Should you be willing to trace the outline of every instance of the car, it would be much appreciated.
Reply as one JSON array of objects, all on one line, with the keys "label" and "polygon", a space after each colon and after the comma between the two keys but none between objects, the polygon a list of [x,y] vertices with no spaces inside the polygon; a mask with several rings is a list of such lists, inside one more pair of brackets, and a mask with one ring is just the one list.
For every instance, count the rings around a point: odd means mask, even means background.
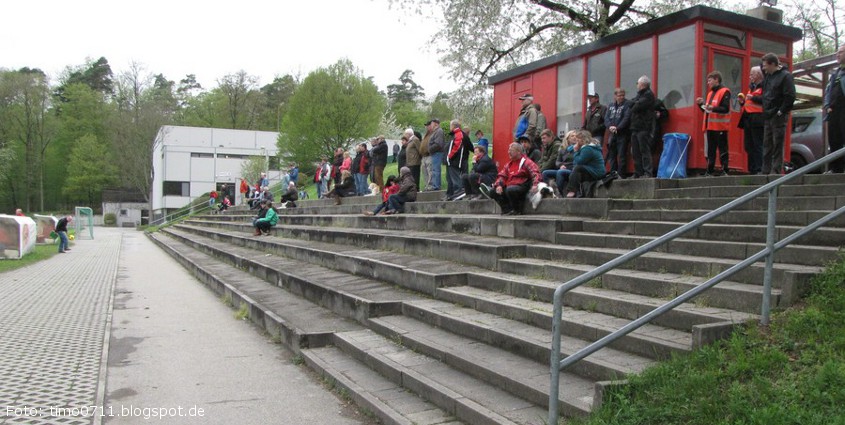
[{"label": "car", "polygon": [[820,109],[814,109],[812,110],[801,110],[792,112],[792,122],[791,145],[790,151],[791,155],[791,164],[793,169],[800,168],[823,157],[826,153],[826,149],[822,131],[823,123],[822,114]]}]

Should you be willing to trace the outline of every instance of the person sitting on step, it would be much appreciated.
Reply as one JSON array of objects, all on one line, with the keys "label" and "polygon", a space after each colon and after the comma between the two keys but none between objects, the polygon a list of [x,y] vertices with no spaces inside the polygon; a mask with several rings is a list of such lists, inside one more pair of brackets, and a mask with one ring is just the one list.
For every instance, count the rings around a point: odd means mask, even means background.
[{"label": "person sitting on step", "polygon": [[356,192],[355,183],[351,173],[348,169],[341,172],[341,182],[334,187],[326,196],[335,199],[335,205],[340,205],[343,197],[347,197],[356,196]]},{"label": "person sitting on step", "polygon": [[541,175],[535,162],[525,155],[523,145],[519,143],[512,143],[508,150],[509,160],[499,171],[498,178],[492,187],[483,184],[479,188],[483,195],[497,202],[501,209],[503,215],[522,215],[527,195],[536,193],[541,179]]},{"label": "person sitting on step", "polygon": [[398,192],[388,197],[388,209],[384,214],[393,214],[404,213],[404,206],[406,202],[415,202],[417,194],[417,185],[411,173],[410,167],[401,167],[399,179],[399,188]]},{"label": "person sitting on step", "polygon": [[392,195],[399,192],[399,185],[397,179],[395,175],[390,175],[387,179],[385,183],[385,188],[382,194],[382,198],[383,202],[372,211],[365,211],[364,214],[370,216],[377,215],[383,211],[387,211],[388,205],[388,200],[391,194]]},{"label": "person sitting on step", "polygon": [[298,191],[296,187],[296,183],[292,181],[288,183],[287,191],[281,196],[281,200],[282,204],[285,208],[296,208],[296,203],[294,202],[298,200]]},{"label": "person sitting on step", "polygon": [[576,137],[575,153],[573,159],[573,170],[569,178],[566,197],[570,198],[590,196],[581,192],[582,183],[596,181],[602,178],[605,173],[605,165],[601,147],[588,131],[584,130],[579,130]]},{"label": "person sitting on step", "polygon": [[270,235],[270,229],[278,223],[278,216],[270,201],[263,201],[261,205],[262,212],[259,213],[260,218],[254,220],[255,231],[254,236],[259,236],[263,233],[265,235]]},{"label": "person sitting on step", "polygon": [[479,188],[481,184],[491,185],[495,181],[497,174],[496,166],[492,160],[488,155],[486,146],[480,145],[475,147],[474,165],[471,173],[462,175],[463,185],[465,192],[466,200],[480,199],[482,196]]}]

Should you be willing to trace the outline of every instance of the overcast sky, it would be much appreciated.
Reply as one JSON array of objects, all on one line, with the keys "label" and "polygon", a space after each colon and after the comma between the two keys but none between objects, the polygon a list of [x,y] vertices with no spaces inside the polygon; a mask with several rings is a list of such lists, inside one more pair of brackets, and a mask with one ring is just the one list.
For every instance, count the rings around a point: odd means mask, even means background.
[{"label": "overcast sky", "polygon": [[25,66],[41,69],[55,79],[65,67],[81,65],[89,58],[106,57],[115,73],[128,69],[131,62],[139,62],[149,73],[160,73],[177,82],[187,74],[195,74],[205,89],[216,86],[217,78],[242,70],[259,77],[261,86],[268,83],[277,75],[298,74],[303,78],[312,70],[330,65],[343,57],[349,58],[366,76],[372,76],[381,91],[397,81],[404,69],[414,69],[416,82],[424,87],[426,96],[433,97],[438,91],[452,91],[458,86],[447,78],[428,42],[435,29],[419,18],[396,9],[389,9],[387,0],[319,0],[307,1],[285,0],[244,0],[227,2],[187,0],[129,2],[98,0],[16,0],[3,2],[0,20],[0,68],[17,69]]}]

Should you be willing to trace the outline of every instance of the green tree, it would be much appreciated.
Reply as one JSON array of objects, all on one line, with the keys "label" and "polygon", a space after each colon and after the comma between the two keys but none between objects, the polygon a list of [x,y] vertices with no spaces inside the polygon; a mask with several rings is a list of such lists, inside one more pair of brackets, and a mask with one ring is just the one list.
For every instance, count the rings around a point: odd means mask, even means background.
[{"label": "green tree", "polygon": [[48,209],[53,209],[65,206],[67,201],[63,196],[68,164],[68,159],[76,144],[83,136],[90,135],[103,144],[102,151],[108,151],[109,129],[108,124],[113,118],[114,104],[106,102],[105,95],[92,89],[84,84],[76,83],[67,86],[63,94],[65,101],[60,103],[62,109],[56,110],[59,123],[54,142],[46,155],[45,162],[46,166],[44,192]]},{"label": "green tree", "polygon": [[218,89],[225,100],[225,116],[226,128],[237,129],[257,129],[258,121],[263,105],[261,101],[261,94],[258,88],[258,77],[252,76],[241,70],[234,74],[229,74],[218,80]]},{"label": "green tree", "polygon": [[17,157],[23,161],[5,163],[0,166],[6,169],[4,174],[16,176],[8,181],[9,185],[6,190],[10,203],[25,207],[28,211],[37,205],[43,210],[43,170],[44,156],[53,136],[52,118],[49,112],[51,97],[46,75],[38,69],[23,68],[17,71],[0,71],[0,147],[6,147],[12,151],[18,151]]},{"label": "green tree", "polygon": [[259,179],[262,172],[266,171],[266,165],[265,158],[261,156],[250,156],[247,160],[242,162],[241,167],[241,176],[247,180],[250,184],[254,185]]},{"label": "green tree", "polygon": [[110,152],[103,148],[103,143],[97,140],[95,136],[88,134],[77,140],[68,161],[68,176],[64,186],[63,191],[70,201],[80,202],[90,207],[97,208],[101,200],[102,190],[114,184],[117,180],[118,169],[111,157]]},{"label": "green tree", "polygon": [[90,60],[85,64],[74,68],[68,67],[65,72],[66,74],[63,78],[63,84],[58,87],[57,94],[62,100],[65,100],[64,92],[68,86],[75,84],[82,84],[86,85],[93,90],[108,96],[113,93],[113,74],[110,65],[105,57],[101,57],[96,60]]},{"label": "green tree", "polygon": [[156,133],[161,126],[171,123],[178,107],[178,102],[173,92],[174,82],[166,80],[161,74],[153,76],[145,71],[142,65],[133,63],[128,70],[118,75],[115,81],[115,112],[109,122],[108,134],[115,160],[120,166],[119,181],[115,182],[126,188],[131,188],[143,194],[148,202],[152,183],[152,155]]},{"label": "green tree", "polygon": [[281,77],[276,77],[273,82],[262,87],[260,90],[264,104],[262,110],[259,126],[259,130],[270,131],[280,131],[282,118],[288,110],[290,100],[299,84],[299,80],[289,74]]},{"label": "green tree", "polygon": [[388,98],[392,104],[404,102],[409,102],[414,103],[423,99],[425,95],[423,87],[418,85],[413,79],[414,72],[411,70],[405,70],[401,75],[399,79],[399,84],[392,84],[387,86],[387,94]]},{"label": "green tree", "polygon": [[302,165],[313,163],[322,155],[331,157],[334,150],[339,147],[346,149],[354,142],[374,135],[385,107],[385,101],[372,81],[363,77],[362,73],[346,58],[326,68],[321,68],[310,73],[304,80],[291,99],[289,109],[283,118],[282,130],[278,142],[280,156],[287,161],[294,161]]}]

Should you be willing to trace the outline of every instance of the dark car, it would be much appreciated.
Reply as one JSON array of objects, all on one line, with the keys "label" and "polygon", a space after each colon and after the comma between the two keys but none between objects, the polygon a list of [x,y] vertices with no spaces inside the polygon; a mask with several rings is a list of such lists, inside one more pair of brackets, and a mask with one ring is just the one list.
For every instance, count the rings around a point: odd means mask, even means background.
[{"label": "dark car", "polygon": [[791,154],[791,163],[794,168],[800,168],[824,156],[826,152],[823,138],[822,127],[823,123],[821,111],[817,109],[812,110],[806,110],[794,111],[792,115]]}]

